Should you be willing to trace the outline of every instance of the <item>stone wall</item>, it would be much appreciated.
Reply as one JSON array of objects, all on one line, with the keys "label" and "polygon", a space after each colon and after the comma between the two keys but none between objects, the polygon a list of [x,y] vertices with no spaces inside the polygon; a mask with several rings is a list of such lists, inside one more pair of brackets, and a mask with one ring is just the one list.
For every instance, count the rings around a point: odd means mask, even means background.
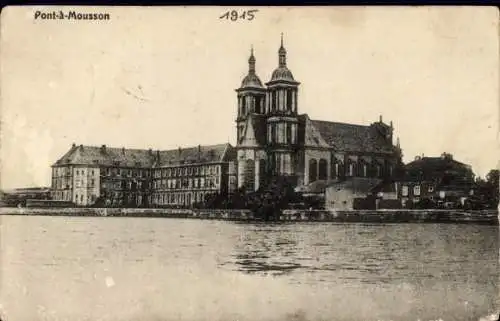
[{"label": "stone wall", "polygon": [[[284,210],[280,215],[280,222],[359,222],[382,223],[466,223],[499,225],[498,211],[493,210],[485,211],[428,210]],[[110,208],[0,208],[0,215],[36,215],[59,216],[91,216],[114,217],[157,217],[226,220],[241,221],[253,221],[260,220],[249,210],[233,210],[221,209],[217,210],[207,209],[200,210],[180,209],[140,209],[132,208],[128,209]]]},{"label": "stone wall", "polygon": [[485,211],[469,211],[447,210],[402,210],[398,209],[392,210],[310,210],[306,211],[302,210],[284,210],[280,217],[280,221],[315,221],[338,222],[355,222],[406,223],[413,222],[417,223],[436,222],[465,223],[470,223],[499,224],[499,216],[498,211],[494,210]]}]

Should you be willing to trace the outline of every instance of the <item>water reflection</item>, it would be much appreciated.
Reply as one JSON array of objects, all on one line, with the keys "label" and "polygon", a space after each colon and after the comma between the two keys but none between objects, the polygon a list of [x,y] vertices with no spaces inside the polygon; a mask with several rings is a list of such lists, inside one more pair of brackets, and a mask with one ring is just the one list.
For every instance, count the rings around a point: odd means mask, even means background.
[{"label": "water reflection", "polygon": [[473,284],[478,286],[496,284],[498,277],[498,227],[466,225],[422,225],[410,224],[404,225],[332,224],[276,225],[262,225],[240,225],[241,236],[235,245],[233,254],[224,266],[249,274],[266,275],[290,275],[294,281],[305,282],[313,276],[313,281],[320,279],[324,282],[370,284],[377,285],[388,283],[408,282],[424,286],[437,280],[468,286]]}]

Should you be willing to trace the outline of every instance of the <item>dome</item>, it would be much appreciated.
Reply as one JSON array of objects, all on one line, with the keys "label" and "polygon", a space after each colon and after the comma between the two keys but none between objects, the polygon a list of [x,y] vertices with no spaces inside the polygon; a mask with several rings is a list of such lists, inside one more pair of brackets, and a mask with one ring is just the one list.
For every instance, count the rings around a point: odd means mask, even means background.
[{"label": "dome", "polygon": [[294,82],[295,81],[292,73],[286,66],[281,66],[279,67],[273,71],[271,79],[271,81],[276,81],[281,80],[290,81]]},{"label": "dome", "polygon": [[255,88],[255,87],[259,88],[263,88],[262,82],[261,81],[258,76],[254,73],[249,73],[243,80],[241,86],[241,88],[248,88],[250,87]]}]

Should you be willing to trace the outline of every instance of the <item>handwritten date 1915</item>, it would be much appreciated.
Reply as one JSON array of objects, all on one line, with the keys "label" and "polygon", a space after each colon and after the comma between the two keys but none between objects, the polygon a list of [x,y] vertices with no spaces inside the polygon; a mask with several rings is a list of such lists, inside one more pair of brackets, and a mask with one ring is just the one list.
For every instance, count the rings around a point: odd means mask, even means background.
[{"label": "handwritten date 1915", "polygon": [[233,10],[225,12],[224,14],[219,17],[219,19],[234,21],[243,20],[251,21],[255,18],[255,14],[259,11],[254,9],[255,10],[249,10],[241,11]]}]

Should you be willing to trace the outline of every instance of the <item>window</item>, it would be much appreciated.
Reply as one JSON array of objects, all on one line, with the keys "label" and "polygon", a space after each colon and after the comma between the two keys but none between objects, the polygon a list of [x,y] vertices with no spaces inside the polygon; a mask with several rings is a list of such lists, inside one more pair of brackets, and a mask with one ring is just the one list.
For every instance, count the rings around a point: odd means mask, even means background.
[{"label": "window", "polygon": [[326,160],[324,159],[320,159],[319,163],[318,178],[320,180],[326,180],[327,178],[327,167],[328,165]]},{"label": "window", "polygon": [[332,165],[331,169],[332,171],[331,176],[334,177],[338,177],[339,175],[339,165],[336,160],[333,161],[336,162]]},{"label": "window", "polygon": [[276,143],[277,139],[276,138],[276,126],[275,124],[271,124],[271,143]]},{"label": "window", "polygon": [[418,185],[416,186],[414,186],[414,191],[413,191],[415,196],[419,196],[420,194],[420,186]]},{"label": "window", "polygon": [[349,164],[349,176],[354,176],[354,166],[351,162],[351,164]]},{"label": "window", "polygon": [[434,187],[433,186],[429,186],[428,188],[428,192],[430,193],[434,192]]},{"label": "window", "polygon": [[76,175],[79,175],[79,171],[77,169],[76,171]]},{"label": "window", "polygon": [[287,124],[285,124],[286,128],[286,143],[291,144],[292,142],[292,126],[293,125],[285,123]]},{"label": "window", "polygon": [[311,159],[310,161],[309,159],[309,183],[311,183],[317,180],[317,162],[315,159]]},{"label": "window", "polygon": [[288,111],[292,111],[292,98],[293,92],[291,90],[287,90],[286,92],[287,96],[287,109]]},{"label": "window", "polygon": [[408,186],[403,186],[402,189],[402,196],[408,196]]}]

